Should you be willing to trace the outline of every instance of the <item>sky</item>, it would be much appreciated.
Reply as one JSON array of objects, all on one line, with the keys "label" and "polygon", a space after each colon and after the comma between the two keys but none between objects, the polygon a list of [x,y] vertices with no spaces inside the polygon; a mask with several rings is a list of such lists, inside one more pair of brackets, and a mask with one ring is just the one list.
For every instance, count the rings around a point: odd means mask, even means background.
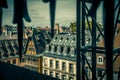
[{"label": "sky", "polygon": [[[30,17],[32,21],[29,23],[25,21],[24,20],[25,24],[26,25],[30,26],[31,25],[36,27],[37,26],[43,27],[50,26],[50,22],[49,9],[49,3],[45,3],[41,0],[27,0],[28,9]],[[62,26],[66,26],[70,25],[71,22],[75,22],[76,20],[76,0],[56,0],[57,4],[56,5],[56,12],[55,23],[59,23]],[[13,0],[7,0],[8,6],[10,8],[6,9],[3,9],[3,18],[2,25],[3,25],[7,24],[12,25],[13,17]],[[101,8],[99,8],[97,13],[98,17],[97,16],[98,22],[100,22],[101,24],[102,20],[101,21],[102,14],[101,16],[102,12]]]}]

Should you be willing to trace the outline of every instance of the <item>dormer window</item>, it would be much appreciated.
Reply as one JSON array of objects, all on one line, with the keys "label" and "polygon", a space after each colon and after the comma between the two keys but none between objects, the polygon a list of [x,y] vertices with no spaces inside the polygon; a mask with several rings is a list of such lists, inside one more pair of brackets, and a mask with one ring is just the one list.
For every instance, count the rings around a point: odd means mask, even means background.
[{"label": "dormer window", "polygon": [[68,47],[67,50],[67,55],[70,51],[70,47]]},{"label": "dormer window", "polygon": [[69,39],[70,38],[67,38],[67,42]]},{"label": "dormer window", "polygon": [[54,52],[58,51],[57,50],[57,46],[54,47]]},{"label": "dormer window", "polygon": [[60,52],[62,53],[64,49],[62,48],[64,47],[61,47],[61,51]]},{"label": "dormer window", "polygon": [[57,40],[57,37],[54,39]]},{"label": "dormer window", "polygon": [[46,51],[50,50],[49,49],[49,45],[46,45]]},{"label": "dormer window", "polygon": [[102,65],[103,63],[103,57],[102,56],[98,56],[97,61],[97,63]]},{"label": "dormer window", "polygon": [[74,41],[75,41],[75,38],[71,39]]},{"label": "dormer window", "polygon": [[51,46],[49,46],[49,52],[51,50]]},{"label": "dormer window", "polygon": [[63,40],[63,37],[61,37],[61,40]]}]

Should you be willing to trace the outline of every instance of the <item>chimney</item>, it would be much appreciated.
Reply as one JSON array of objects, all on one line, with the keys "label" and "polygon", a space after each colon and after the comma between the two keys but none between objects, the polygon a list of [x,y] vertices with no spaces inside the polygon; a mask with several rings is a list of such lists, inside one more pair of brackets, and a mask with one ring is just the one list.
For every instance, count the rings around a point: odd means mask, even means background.
[{"label": "chimney", "polygon": [[57,23],[55,24],[56,30],[56,34],[59,34],[59,24]]}]

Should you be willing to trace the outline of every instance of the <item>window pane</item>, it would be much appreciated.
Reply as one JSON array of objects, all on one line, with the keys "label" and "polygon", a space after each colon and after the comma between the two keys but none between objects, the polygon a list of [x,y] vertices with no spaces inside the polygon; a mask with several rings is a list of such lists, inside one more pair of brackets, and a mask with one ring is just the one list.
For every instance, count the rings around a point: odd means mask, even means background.
[{"label": "window pane", "polygon": [[59,61],[56,61],[56,69],[59,69]]},{"label": "window pane", "polygon": [[65,62],[62,62],[62,70],[65,71],[66,70],[66,66]]},{"label": "window pane", "polygon": [[47,66],[47,58],[44,58],[44,66]]},{"label": "window pane", "polygon": [[13,64],[16,64],[16,60],[13,60]]},{"label": "window pane", "polygon": [[56,78],[60,79],[59,78],[59,73],[56,73]]},{"label": "window pane", "polygon": [[44,74],[47,75],[47,70],[44,70]]},{"label": "window pane", "polygon": [[62,75],[62,80],[66,80],[66,75]]},{"label": "window pane", "polygon": [[54,61],[50,60],[50,67],[53,67],[53,62]]},{"label": "window pane", "polygon": [[50,71],[50,76],[54,77],[53,76],[53,73],[54,72]]},{"label": "window pane", "polygon": [[73,64],[70,63],[69,66],[69,72],[72,73],[73,73]]}]

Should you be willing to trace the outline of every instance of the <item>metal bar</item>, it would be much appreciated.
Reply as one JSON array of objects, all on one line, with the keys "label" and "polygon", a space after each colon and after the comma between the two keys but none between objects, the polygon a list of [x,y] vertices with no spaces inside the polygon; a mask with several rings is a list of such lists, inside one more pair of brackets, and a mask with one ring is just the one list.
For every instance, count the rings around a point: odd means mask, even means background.
[{"label": "metal bar", "polygon": [[[113,64],[119,56],[120,54],[117,54],[113,60]],[[100,80],[102,80],[106,73],[106,70],[101,77]]]},{"label": "metal bar", "polygon": [[23,20],[22,19],[17,23],[18,34],[18,38],[19,50],[19,54],[20,60],[21,62],[23,51],[22,53],[23,43]]},{"label": "metal bar", "polygon": [[77,40],[76,45],[77,51],[77,55],[76,68],[77,68],[76,71],[76,80],[82,80],[81,77],[81,61],[80,48],[80,12],[81,8],[80,1],[82,0],[76,0],[76,5],[77,3],[76,8],[76,16],[77,28],[76,33],[77,31],[77,36],[76,34]]},{"label": "metal bar", "polygon": [[118,80],[120,80],[120,66],[119,69]]},{"label": "metal bar", "polygon": [[[89,78],[87,74],[85,69],[84,68],[85,80],[89,80]],[[85,58],[85,55],[84,56]]]},{"label": "metal bar", "polygon": [[24,5],[24,0],[16,0],[18,1],[14,0],[14,14],[13,23],[17,23],[18,37],[19,53],[20,61],[21,63],[22,55],[23,41],[23,14],[24,6],[20,6],[23,5]]},{"label": "metal bar", "polygon": [[113,80],[113,40],[114,34],[113,33],[114,29],[113,31],[114,27],[113,28],[114,24],[114,0],[109,0],[109,4],[107,0],[104,1],[104,8],[105,6],[104,10],[105,9],[104,13],[106,13],[104,15],[105,19],[104,24],[104,28],[105,42],[105,47],[106,61],[106,70],[107,74],[106,77],[107,79],[105,80]]},{"label": "metal bar", "polygon": [[96,26],[94,22],[94,18],[96,21],[96,13],[95,11],[93,15],[90,16],[93,17],[92,20],[92,80],[97,80],[96,77]]},{"label": "metal bar", "polygon": [[[95,24],[102,36],[103,38],[104,36],[97,23],[96,24],[96,19],[95,18],[91,16],[92,20]],[[86,11],[87,10],[89,13],[89,10],[85,4]]]},{"label": "metal bar", "polygon": [[115,23],[114,34],[115,35],[116,30],[117,26],[117,22],[120,14],[120,8],[119,6],[117,17],[115,21]]},{"label": "metal bar", "polygon": [[92,18],[92,19],[98,30],[102,36],[103,38],[104,36],[104,35],[100,29],[94,18]]},{"label": "metal bar", "polygon": [[92,30],[91,30],[88,18],[86,11],[85,13],[88,25],[89,30],[92,36]]},{"label": "metal bar", "polygon": [[[98,36],[97,35],[96,41],[99,41],[99,39],[101,35],[100,32]],[[104,30],[103,28],[101,32],[105,31]]]},{"label": "metal bar", "polygon": [[[104,54],[105,51],[96,50],[96,53],[103,54]],[[87,51],[88,52],[92,52],[92,50],[85,50],[85,53]]]},{"label": "metal bar", "polygon": [[0,36],[2,33],[2,7],[0,7]]},{"label": "metal bar", "polygon": [[52,35],[51,33],[52,37],[54,37],[54,28],[55,22],[54,24],[55,20],[55,12],[56,4],[56,0],[50,0],[50,19],[51,23],[50,21],[51,25],[51,31]]},{"label": "metal bar", "polygon": [[92,71],[92,67],[91,67],[89,62],[88,61],[86,57],[84,57],[86,62],[87,62],[87,64],[91,71]]},{"label": "metal bar", "polygon": [[[84,9],[85,4],[85,0],[82,0],[82,46],[85,46],[85,7]],[[82,51],[82,80],[85,80],[85,71],[84,73],[85,69],[85,59],[84,61],[85,54],[84,56],[85,51]]]},{"label": "metal bar", "polygon": [[116,6],[115,5],[114,12],[115,12],[120,5],[120,0]]}]

